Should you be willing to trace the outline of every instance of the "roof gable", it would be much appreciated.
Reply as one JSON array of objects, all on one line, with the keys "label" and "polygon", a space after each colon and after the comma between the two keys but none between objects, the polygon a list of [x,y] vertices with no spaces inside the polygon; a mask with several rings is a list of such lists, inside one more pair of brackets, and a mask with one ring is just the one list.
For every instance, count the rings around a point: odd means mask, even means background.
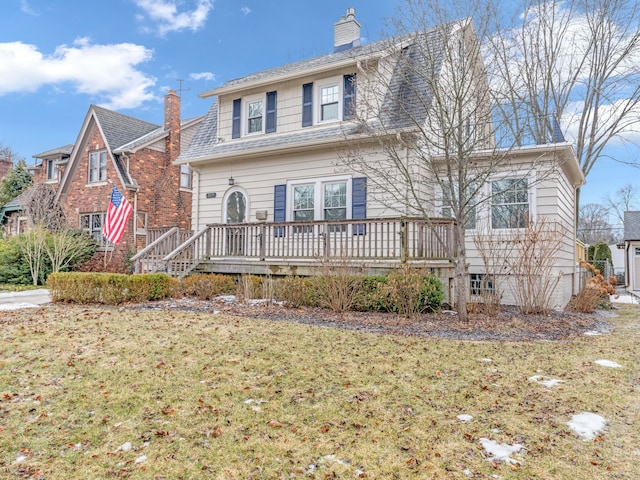
[{"label": "roof gable", "polygon": [[94,111],[95,115],[108,147],[112,151],[122,146],[148,134],[162,127],[139,119],[103,108],[98,106],[92,105],[89,109]]}]

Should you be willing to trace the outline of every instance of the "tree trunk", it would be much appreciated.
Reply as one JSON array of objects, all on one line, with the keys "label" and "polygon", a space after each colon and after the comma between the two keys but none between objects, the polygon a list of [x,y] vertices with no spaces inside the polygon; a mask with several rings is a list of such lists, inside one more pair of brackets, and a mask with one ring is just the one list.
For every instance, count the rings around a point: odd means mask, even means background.
[{"label": "tree trunk", "polygon": [[465,234],[464,221],[457,223],[455,228],[456,236],[456,258],[454,262],[455,308],[458,314],[459,321],[468,322],[467,299],[467,267],[465,241]]}]

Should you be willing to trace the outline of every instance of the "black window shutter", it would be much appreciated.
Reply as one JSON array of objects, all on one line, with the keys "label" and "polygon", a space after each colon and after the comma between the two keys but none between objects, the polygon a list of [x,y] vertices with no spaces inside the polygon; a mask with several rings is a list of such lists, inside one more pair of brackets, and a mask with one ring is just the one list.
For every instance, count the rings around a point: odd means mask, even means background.
[{"label": "black window shutter", "polygon": [[343,96],[343,120],[353,119],[355,116],[356,88],[356,74],[350,74],[344,75]]},{"label": "black window shutter", "polygon": [[241,135],[241,99],[236,99],[233,101],[232,134],[232,138],[239,138]]},{"label": "black window shutter", "polygon": [[[280,185],[274,185],[274,222],[286,222],[286,184],[282,184]],[[274,237],[285,237],[285,229],[284,225],[279,227],[274,227]]]},{"label": "black window shutter", "polygon": [[311,126],[313,123],[313,83],[308,83],[302,85],[303,91],[302,121],[302,127]]},{"label": "black window shutter", "polygon": [[271,92],[267,92],[266,97],[266,120],[265,133],[271,133],[276,132],[277,116],[277,94],[276,90]]},{"label": "black window shutter", "polygon": [[[367,182],[366,177],[352,178],[352,219],[366,219],[366,204]],[[366,235],[366,224],[359,224],[353,223],[353,235]]]}]

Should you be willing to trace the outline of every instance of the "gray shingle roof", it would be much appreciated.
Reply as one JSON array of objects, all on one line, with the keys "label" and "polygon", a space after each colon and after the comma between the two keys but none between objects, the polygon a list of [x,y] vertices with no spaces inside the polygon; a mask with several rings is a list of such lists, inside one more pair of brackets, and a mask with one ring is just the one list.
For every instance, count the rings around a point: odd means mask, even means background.
[{"label": "gray shingle roof", "polygon": [[90,106],[94,111],[102,128],[106,140],[110,149],[114,150],[152,132],[157,129],[162,128],[158,125],[154,124],[126,115],[116,112],[94,105]]},{"label": "gray shingle roof", "polygon": [[624,211],[624,241],[640,240],[640,211]]},{"label": "gray shingle roof", "polygon": [[[438,73],[442,65],[442,42],[439,34],[442,30],[433,29],[426,31],[380,41],[341,52],[333,53],[259,72],[227,82],[221,88],[239,86],[260,81],[276,80],[292,72],[300,72],[322,66],[327,66],[348,59],[384,50],[393,45],[404,45],[392,76],[381,110],[379,119],[371,125],[371,129],[383,125],[385,129],[405,128],[425,120],[432,98],[432,94],[420,72],[420,68],[415,68],[423,53],[417,43],[429,44],[429,53],[435,59],[433,67]],[[252,138],[244,138],[222,143],[218,142],[218,104],[215,100],[190,145],[178,158],[178,162],[187,162],[227,155],[256,152],[265,149],[299,145],[319,141],[334,142],[344,139],[346,135],[352,135],[361,132],[355,124],[345,123],[332,126],[312,126],[292,133],[263,135]]]},{"label": "gray shingle roof", "polygon": [[70,155],[72,151],[74,146],[73,144],[69,144],[64,146],[49,150],[32,156],[32,158],[45,158],[51,156],[60,154],[65,155]]}]

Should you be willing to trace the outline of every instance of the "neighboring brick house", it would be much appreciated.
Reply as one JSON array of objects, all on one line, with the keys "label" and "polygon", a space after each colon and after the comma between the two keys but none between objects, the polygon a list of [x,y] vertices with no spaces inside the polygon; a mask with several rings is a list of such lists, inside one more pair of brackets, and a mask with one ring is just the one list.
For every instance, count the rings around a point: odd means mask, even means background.
[{"label": "neighboring brick house", "polygon": [[[35,183],[49,183],[57,185],[56,202],[63,207],[68,223],[91,233],[100,245],[100,250],[86,268],[122,271],[127,268],[127,259],[139,249],[146,246],[149,232],[177,227],[188,231],[191,227],[191,190],[192,174],[188,165],[177,166],[173,163],[180,153],[181,144],[188,145],[203,117],[180,121],[180,97],[172,90],[165,96],[164,125],[154,124],[100,107],[91,105],[83,122],[75,144],[47,151],[35,156],[37,164],[32,168]],[[134,207],[122,240],[116,247],[102,237],[102,228],[113,186],[117,187]]]}]

